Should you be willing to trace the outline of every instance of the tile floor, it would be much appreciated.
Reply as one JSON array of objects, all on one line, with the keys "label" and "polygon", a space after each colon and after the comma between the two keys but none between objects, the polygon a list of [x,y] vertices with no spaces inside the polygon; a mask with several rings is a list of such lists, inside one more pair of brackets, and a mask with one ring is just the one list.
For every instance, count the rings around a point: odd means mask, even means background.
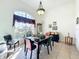
[{"label": "tile floor", "polygon": [[50,55],[47,54],[47,50],[44,48],[43,47],[40,55],[40,59],[79,59],[79,51],[77,51],[74,45],[69,45],[62,43],[55,43],[55,46],[54,46],[52,51],[50,51]]}]

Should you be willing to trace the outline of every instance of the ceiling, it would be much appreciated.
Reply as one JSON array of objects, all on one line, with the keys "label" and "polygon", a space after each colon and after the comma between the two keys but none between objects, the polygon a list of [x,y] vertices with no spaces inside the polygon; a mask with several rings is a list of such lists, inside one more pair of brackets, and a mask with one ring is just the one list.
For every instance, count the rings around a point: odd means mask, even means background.
[{"label": "ceiling", "polygon": [[[40,18],[40,20],[48,13],[50,13],[48,12],[52,10],[53,12],[54,9],[64,5],[69,4],[75,2],[75,0],[19,0],[27,5],[25,6],[31,9],[27,11],[29,11],[29,12],[34,18],[39,20]],[[37,15],[36,10],[38,9],[40,1],[42,1],[43,7],[44,8],[46,12],[45,11],[45,15],[41,16]]]},{"label": "ceiling", "polygon": [[75,0],[21,0],[30,6],[34,9],[37,10],[38,6],[39,6],[39,2],[42,1],[43,6],[46,10],[50,10],[51,8],[58,7],[60,5],[66,4]]}]

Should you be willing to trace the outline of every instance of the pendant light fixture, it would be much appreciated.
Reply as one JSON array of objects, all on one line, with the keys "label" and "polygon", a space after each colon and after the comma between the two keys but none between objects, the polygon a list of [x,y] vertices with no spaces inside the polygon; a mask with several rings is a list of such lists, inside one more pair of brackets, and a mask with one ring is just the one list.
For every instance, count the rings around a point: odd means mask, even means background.
[{"label": "pendant light fixture", "polygon": [[39,8],[37,10],[38,15],[43,15],[45,13],[45,9],[44,9],[41,1],[40,0]]}]

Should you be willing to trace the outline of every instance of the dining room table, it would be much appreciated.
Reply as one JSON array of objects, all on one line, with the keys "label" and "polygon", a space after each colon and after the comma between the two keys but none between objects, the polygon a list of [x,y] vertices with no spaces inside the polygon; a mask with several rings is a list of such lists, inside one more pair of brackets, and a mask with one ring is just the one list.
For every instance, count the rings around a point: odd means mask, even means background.
[{"label": "dining room table", "polygon": [[[41,39],[38,37],[27,37],[24,39],[28,39],[34,41],[35,44],[37,44],[37,59],[39,59],[40,51],[40,46],[45,43],[45,44],[48,43],[49,37],[51,36],[47,36],[47,37],[44,38],[46,39]],[[49,48],[47,44],[47,51],[49,55]]]},{"label": "dining room table", "polygon": [[[42,39],[36,38],[35,41],[36,41],[38,45],[37,54],[37,59],[39,59],[40,51],[40,46],[44,44],[48,43],[49,38],[50,36],[45,37],[47,38],[40,40]],[[49,48],[47,44],[47,51],[49,55]],[[51,45],[51,47],[52,47],[52,46]]]}]

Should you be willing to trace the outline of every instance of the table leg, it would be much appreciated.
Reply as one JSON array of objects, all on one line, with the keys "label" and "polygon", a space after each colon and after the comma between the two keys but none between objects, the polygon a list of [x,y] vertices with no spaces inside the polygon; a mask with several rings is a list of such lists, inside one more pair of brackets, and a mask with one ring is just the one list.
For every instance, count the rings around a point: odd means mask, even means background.
[{"label": "table leg", "polygon": [[39,59],[39,51],[40,53],[39,49],[40,47],[39,46],[39,42],[38,44],[37,55],[37,59]]}]

